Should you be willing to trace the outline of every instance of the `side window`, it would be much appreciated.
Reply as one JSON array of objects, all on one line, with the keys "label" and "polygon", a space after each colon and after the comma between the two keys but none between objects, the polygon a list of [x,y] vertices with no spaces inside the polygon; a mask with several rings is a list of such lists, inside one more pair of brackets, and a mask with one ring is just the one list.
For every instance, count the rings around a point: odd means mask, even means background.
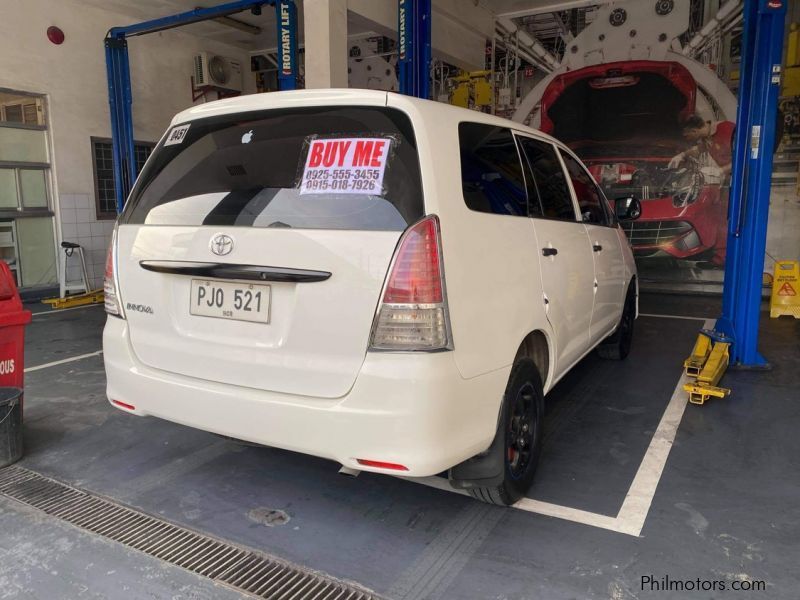
[{"label": "side window", "polygon": [[529,187],[531,209],[530,214],[534,217],[538,216],[547,218],[575,222],[576,218],[573,202],[560,161],[552,144],[537,139],[519,136],[519,141],[528,166],[527,172],[531,174],[532,183]]},{"label": "side window", "polygon": [[610,225],[612,221],[604,195],[588,172],[583,168],[581,164],[570,155],[562,151],[561,154],[565,164],[576,195],[582,219],[586,223],[602,225]]},{"label": "side window", "polygon": [[468,208],[475,211],[495,214],[528,217],[528,202],[525,181],[518,151],[513,135],[509,129],[476,123],[459,123],[459,138],[463,195]]}]

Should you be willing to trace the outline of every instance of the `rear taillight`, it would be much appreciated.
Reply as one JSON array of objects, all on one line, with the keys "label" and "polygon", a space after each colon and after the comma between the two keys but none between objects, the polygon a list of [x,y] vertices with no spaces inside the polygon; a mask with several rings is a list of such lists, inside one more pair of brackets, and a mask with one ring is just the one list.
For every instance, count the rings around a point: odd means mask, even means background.
[{"label": "rear taillight", "polygon": [[439,219],[433,214],[421,220],[404,233],[396,250],[374,322],[370,349],[381,350],[424,351],[452,349],[441,249]]},{"label": "rear taillight", "polygon": [[115,268],[116,264],[116,229],[112,235],[112,237],[107,254],[103,286],[105,310],[107,314],[119,317],[124,318],[117,289]]}]

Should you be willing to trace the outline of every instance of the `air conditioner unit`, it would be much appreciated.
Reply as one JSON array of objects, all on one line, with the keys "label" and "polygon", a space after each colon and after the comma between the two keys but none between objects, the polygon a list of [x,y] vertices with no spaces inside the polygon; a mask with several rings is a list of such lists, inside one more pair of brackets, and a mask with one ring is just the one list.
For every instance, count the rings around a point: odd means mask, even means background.
[{"label": "air conditioner unit", "polygon": [[238,60],[206,52],[194,56],[194,87],[210,87],[234,91],[242,91],[242,64]]}]

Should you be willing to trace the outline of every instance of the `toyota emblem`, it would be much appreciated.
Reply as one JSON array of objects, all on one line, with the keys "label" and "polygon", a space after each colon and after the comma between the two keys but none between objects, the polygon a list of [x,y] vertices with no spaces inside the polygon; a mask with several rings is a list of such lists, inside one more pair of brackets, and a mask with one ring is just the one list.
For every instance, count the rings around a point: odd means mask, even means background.
[{"label": "toyota emblem", "polygon": [[212,237],[209,245],[210,249],[215,255],[222,256],[229,254],[233,250],[234,244],[234,239],[225,234],[219,233]]}]

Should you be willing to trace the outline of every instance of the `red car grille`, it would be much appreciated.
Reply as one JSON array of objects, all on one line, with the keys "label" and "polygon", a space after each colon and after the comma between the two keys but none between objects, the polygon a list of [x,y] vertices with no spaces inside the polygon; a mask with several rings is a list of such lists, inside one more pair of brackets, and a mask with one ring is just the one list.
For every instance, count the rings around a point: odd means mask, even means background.
[{"label": "red car grille", "polygon": [[624,230],[632,246],[656,246],[671,242],[692,230],[692,225],[684,221],[629,221],[622,224]]}]

